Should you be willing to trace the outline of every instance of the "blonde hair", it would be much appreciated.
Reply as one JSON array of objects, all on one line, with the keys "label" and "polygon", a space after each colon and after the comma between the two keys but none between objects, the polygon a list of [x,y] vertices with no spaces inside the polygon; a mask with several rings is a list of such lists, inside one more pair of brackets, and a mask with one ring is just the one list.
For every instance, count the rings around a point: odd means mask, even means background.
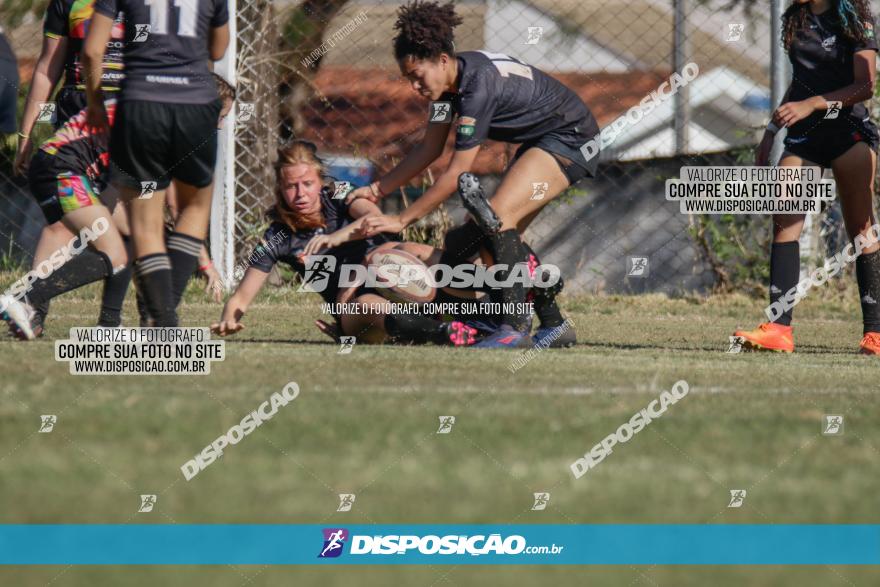
[{"label": "blonde hair", "polygon": [[327,182],[324,164],[317,155],[317,148],[315,144],[304,140],[293,140],[278,148],[275,165],[276,185],[275,193],[276,197],[275,206],[269,213],[270,218],[285,224],[295,231],[301,229],[311,229],[325,226],[324,216],[320,212],[315,216],[308,216],[298,213],[289,206],[285,200],[282,188],[282,168],[303,164],[313,167],[320,179],[322,186]]}]

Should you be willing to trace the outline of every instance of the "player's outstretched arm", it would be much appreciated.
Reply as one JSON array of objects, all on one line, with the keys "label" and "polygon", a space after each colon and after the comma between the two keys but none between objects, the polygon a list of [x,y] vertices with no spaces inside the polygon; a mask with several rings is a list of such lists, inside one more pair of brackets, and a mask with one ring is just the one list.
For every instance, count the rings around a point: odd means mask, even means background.
[{"label": "player's outstretched arm", "polygon": [[212,332],[218,335],[223,336],[234,334],[245,328],[240,321],[246,312],[250,304],[262,288],[268,277],[269,273],[251,267],[247,271],[233,294],[225,304],[220,321],[211,325]]},{"label": "player's outstretched arm", "polygon": [[394,233],[399,232],[411,224],[424,217],[446,200],[457,190],[459,175],[471,170],[472,166],[480,147],[476,146],[471,149],[456,151],[447,169],[439,176],[434,184],[427,190],[411,205],[399,215],[390,216],[384,215],[366,218],[363,223],[363,232],[366,237],[372,236],[381,232]]},{"label": "player's outstretched arm", "polygon": [[356,199],[350,205],[348,211],[349,216],[355,221],[328,235],[315,235],[303,249],[301,256],[304,257],[315,254],[322,250],[337,247],[345,243],[366,238],[363,229],[363,222],[368,217],[381,215],[380,209],[371,201],[364,199]]},{"label": "player's outstretched arm", "polygon": [[421,142],[405,156],[403,160],[385,175],[371,184],[352,191],[347,197],[347,202],[351,203],[361,198],[376,203],[383,197],[395,190],[423,171],[442,154],[447,138],[451,124],[429,124]]}]

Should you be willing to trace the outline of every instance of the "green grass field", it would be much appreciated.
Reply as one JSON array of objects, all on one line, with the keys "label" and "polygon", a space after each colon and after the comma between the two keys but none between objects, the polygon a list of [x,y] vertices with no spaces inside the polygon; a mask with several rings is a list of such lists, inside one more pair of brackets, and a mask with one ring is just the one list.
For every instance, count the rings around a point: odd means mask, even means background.
[{"label": "green grass field", "polygon": [[[709,523],[880,523],[880,404],[879,361],[855,354],[862,329],[854,295],[849,300],[809,298],[796,308],[796,355],[726,354],[728,336],[736,326],[752,326],[760,320],[763,301],[739,296],[670,299],[664,296],[568,298],[563,307],[577,327],[580,344],[573,349],[544,351],[514,375],[507,368],[518,352],[424,347],[358,346],[345,356],[311,325],[320,312],[317,297],[281,287],[264,294],[246,318],[247,330],[226,342],[227,360],[213,364],[210,376],[71,376],[67,364],[54,361],[53,338],[66,338],[69,327],[91,325],[96,317],[97,288],[56,300],[45,338],[34,343],[0,342],[0,509],[3,523]],[[0,585],[389,585],[572,585],[865,586],[879,584],[880,569],[859,567],[370,567],[301,568],[287,567],[54,567],[0,567]],[[178,467],[291,380],[300,384],[301,396],[188,483]],[[573,479],[568,465],[681,378],[689,383],[691,393],[580,480]],[[204,325],[217,318],[220,308],[192,289],[182,312],[185,325]],[[845,415],[844,435],[822,436],[823,414]],[[357,494],[352,512],[336,513],[339,492]],[[137,513],[142,492],[159,495],[153,513]],[[37,434],[41,413],[59,416],[53,433]],[[530,511],[535,491],[551,492],[546,511]],[[748,490],[743,507],[728,509],[729,489]],[[457,417],[451,434],[435,434],[443,414]],[[133,305],[125,310],[129,323],[136,322]]]}]

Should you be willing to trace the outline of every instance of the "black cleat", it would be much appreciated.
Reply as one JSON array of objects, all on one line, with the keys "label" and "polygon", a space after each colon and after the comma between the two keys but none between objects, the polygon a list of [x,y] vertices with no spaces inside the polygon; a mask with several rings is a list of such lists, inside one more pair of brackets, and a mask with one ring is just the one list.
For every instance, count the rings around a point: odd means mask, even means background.
[{"label": "black cleat", "polygon": [[479,180],[475,175],[467,172],[459,175],[459,193],[464,207],[470,214],[479,227],[487,234],[495,234],[501,229],[501,222],[487,201],[480,185]]}]

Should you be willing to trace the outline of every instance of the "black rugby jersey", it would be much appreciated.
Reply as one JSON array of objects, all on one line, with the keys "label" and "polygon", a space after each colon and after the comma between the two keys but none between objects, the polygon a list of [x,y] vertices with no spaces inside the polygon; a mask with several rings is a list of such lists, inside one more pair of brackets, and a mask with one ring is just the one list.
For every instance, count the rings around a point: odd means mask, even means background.
[{"label": "black rugby jersey", "polygon": [[[872,21],[863,23],[869,38],[862,44],[858,44],[847,38],[841,32],[836,11],[831,9],[817,15],[809,11],[805,28],[798,33],[793,40],[788,54],[793,68],[791,87],[788,99],[792,101],[798,101],[838,90],[854,82],[853,64],[855,52],[866,50],[878,50]],[[792,129],[809,129],[824,120],[825,112],[815,112],[806,119],[795,124]],[[862,103],[842,109],[840,117],[851,114],[862,119],[868,118],[868,110]],[[835,119],[828,119],[832,124]]]},{"label": "black rugby jersey", "polygon": [[598,125],[589,109],[576,93],[554,78],[535,68],[507,55],[482,51],[465,51],[457,54],[458,64],[458,93],[443,93],[439,101],[451,101],[453,112],[457,114],[455,150],[471,149],[487,139],[511,143],[523,143],[553,132],[559,133],[564,142],[578,148],[599,133]]},{"label": "black rugby jersey", "polygon": [[[344,227],[352,222],[349,212],[349,206],[344,199],[333,199],[334,188],[325,186],[321,192],[321,210],[325,223],[323,228],[293,231],[289,226],[280,222],[273,222],[265,232],[261,243],[249,257],[249,267],[268,273],[277,262],[282,262],[288,265],[302,277],[305,273],[305,265],[300,257],[305,247],[314,236],[321,234],[330,234]],[[378,235],[368,239],[351,241],[338,247],[322,251],[318,254],[333,256],[336,260],[335,267],[325,290],[318,293],[328,302],[335,302],[338,291],[338,283],[342,264],[358,264],[362,262],[368,250],[388,240],[385,235]]]},{"label": "black rugby jersey", "polygon": [[126,74],[121,93],[121,100],[138,100],[171,103],[206,104],[218,99],[216,85],[208,68],[209,52],[208,46],[210,29],[226,24],[229,18],[227,0],[148,0],[95,0],[94,11],[114,19],[120,11],[124,13],[125,29],[124,61]]}]

